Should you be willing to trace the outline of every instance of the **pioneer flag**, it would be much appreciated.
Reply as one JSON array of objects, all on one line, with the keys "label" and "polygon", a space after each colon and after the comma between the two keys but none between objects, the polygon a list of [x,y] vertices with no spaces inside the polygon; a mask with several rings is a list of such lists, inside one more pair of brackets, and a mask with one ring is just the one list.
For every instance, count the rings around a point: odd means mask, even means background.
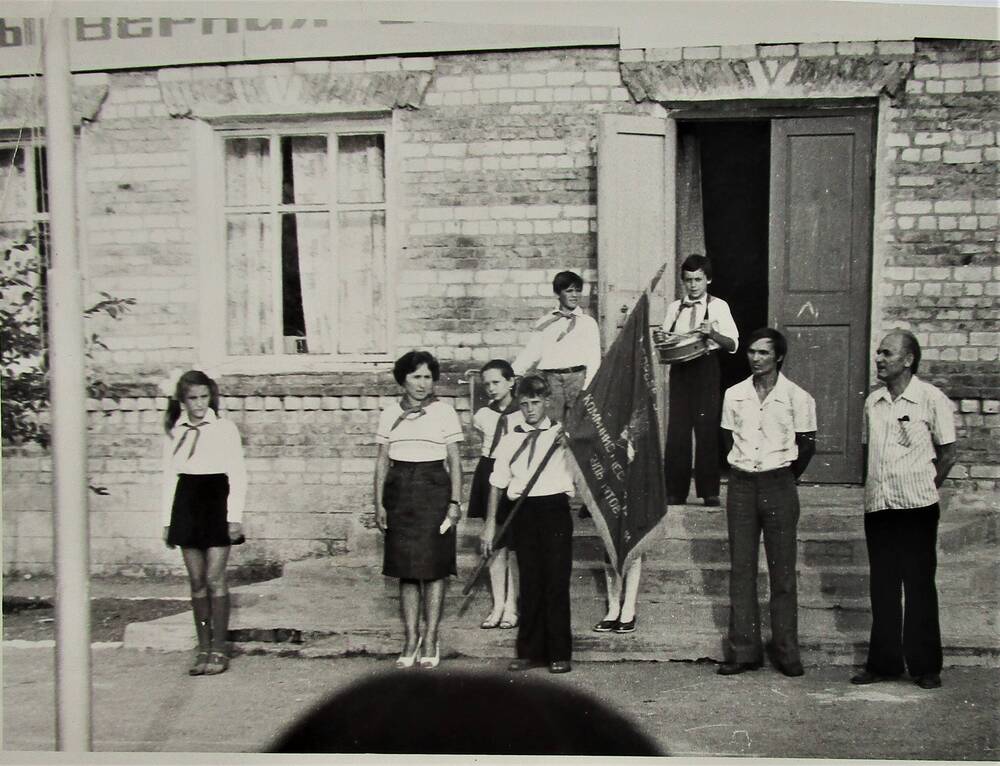
[{"label": "pioneer flag", "polygon": [[623,328],[605,355],[595,376],[569,413],[564,426],[571,455],[579,471],[579,490],[593,518],[613,566],[622,574],[653,539],[667,518],[663,459],[659,433],[656,386],[649,326],[649,293],[648,289],[639,299],[627,318]]}]

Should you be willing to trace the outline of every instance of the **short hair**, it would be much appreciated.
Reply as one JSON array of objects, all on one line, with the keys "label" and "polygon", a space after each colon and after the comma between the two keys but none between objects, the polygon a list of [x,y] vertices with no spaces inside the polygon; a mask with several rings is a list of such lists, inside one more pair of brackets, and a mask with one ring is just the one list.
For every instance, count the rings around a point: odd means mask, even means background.
[{"label": "short hair", "polygon": [[571,271],[561,271],[555,275],[552,282],[553,292],[558,294],[567,289],[574,286],[582,291],[584,282],[581,276]]},{"label": "short hair", "polygon": [[780,370],[787,355],[788,345],[785,336],[780,332],[775,329],[768,327],[758,329],[751,333],[747,341],[747,348],[759,339],[766,339],[771,341],[774,348],[777,362],[777,369]]},{"label": "short hair", "polygon": [[903,350],[912,354],[913,360],[910,366],[910,371],[912,375],[917,373],[921,357],[921,350],[919,342],[915,335],[908,330],[902,329],[896,329],[889,332],[888,336],[895,335],[900,337],[903,341]]},{"label": "short hair", "polygon": [[551,389],[549,384],[544,376],[537,374],[529,374],[520,379],[517,385],[516,392],[516,397],[535,397],[546,398],[551,395]]},{"label": "short hair", "polygon": [[209,406],[217,415],[219,408],[219,388],[217,383],[203,371],[197,370],[188,370],[178,378],[174,392],[168,400],[164,420],[165,433],[170,434],[182,411],[182,403],[189,388],[201,385],[206,386],[209,390]]},{"label": "short hair", "polygon": [[712,280],[712,265],[710,260],[706,255],[696,254],[691,254],[686,257],[681,266],[681,271],[694,272],[699,270],[703,271],[707,279]]},{"label": "short hair", "polygon": [[438,361],[431,352],[420,350],[411,350],[398,358],[394,364],[393,371],[394,378],[399,385],[403,385],[407,376],[416,370],[422,365],[427,365],[434,381],[438,380],[440,376],[440,366]]},{"label": "short hair", "polygon": [[489,370],[498,370],[506,380],[511,380],[516,376],[511,364],[507,360],[501,359],[493,359],[484,364],[480,371],[483,375]]},{"label": "short hair", "polygon": [[547,680],[524,678],[513,684],[509,676],[452,670],[447,673],[387,673],[360,679],[320,700],[316,706],[295,720],[266,747],[271,753],[328,753],[548,755],[661,756],[669,754],[631,719],[591,693]]}]

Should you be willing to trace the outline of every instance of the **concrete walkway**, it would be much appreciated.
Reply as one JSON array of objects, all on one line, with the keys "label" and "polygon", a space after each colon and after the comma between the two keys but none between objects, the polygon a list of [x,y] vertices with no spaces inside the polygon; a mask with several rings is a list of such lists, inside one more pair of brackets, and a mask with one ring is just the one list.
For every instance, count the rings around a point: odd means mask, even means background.
[{"label": "concrete walkway", "polygon": [[[944,688],[929,692],[903,681],[856,688],[847,682],[852,669],[842,666],[809,667],[804,677],[791,680],[768,669],[727,678],[715,675],[715,665],[683,662],[580,662],[569,675],[551,676],[542,670],[509,677],[513,684],[528,678],[563,684],[594,694],[614,706],[673,755],[862,759],[997,760],[1000,746],[1000,670],[987,668],[949,668],[943,673]],[[252,752],[264,749],[289,723],[327,695],[356,680],[382,673],[505,673],[503,660],[462,659],[444,661],[437,671],[394,671],[390,658],[291,659],[272,656],[237,656],[230,671],[218,677],[192,678],[186,675],[187,652],[148,652],[120,648],[93,651],[94,747],[96,751]],[[18,762],[13,751],[54,749],[54,686],[52,649],[3,647],[3,762]]]}]

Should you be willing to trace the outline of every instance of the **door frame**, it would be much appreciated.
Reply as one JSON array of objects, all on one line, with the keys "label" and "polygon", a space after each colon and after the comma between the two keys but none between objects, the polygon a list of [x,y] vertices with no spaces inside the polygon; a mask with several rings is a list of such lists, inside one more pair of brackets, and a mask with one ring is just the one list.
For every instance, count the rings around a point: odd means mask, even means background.
[{"label": "door frame", "polygon": [[[871,211],[871,230],[869,234],[869,282],[867,294],[867,313],[862,333],[867,340],[864,356],[865,379],[871,382],[872,364],[871,352],[877,342],[875,335],[881,328],[880,317],[876,316],[876,309],[880,307],[878,286],[882,272],[879,241],[877,234],[880,222],[878,216],[884,196],[881,186],[881,169],[886,160],[885,150],[879,139],[887,127],[882,123],[886,113],[880,98],[855,98],[850,99],[736,100],[717,100],[700,102],[682,101],[661,102],[668,111],[668,119],[674,123],[681,122],[772,120],[776,119],[845,116],[855,115],[863,111],[871,115],[871,150],[872,176],[867,198]],[[863,482],[863,467],[860,481],[851,485]],[[676,262],[674,268],[679,269],[680,263]]]}]

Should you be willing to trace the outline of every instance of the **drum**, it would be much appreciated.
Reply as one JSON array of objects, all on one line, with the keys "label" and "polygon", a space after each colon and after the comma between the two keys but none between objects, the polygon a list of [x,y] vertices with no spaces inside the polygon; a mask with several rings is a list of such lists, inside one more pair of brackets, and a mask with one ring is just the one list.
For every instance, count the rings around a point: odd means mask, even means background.
[{"label": "drum", "polygon": [[669,364],[691,361],[707,354],[709,350],[706,339],[699,334],[677,334],[667,335],[662,341],[658,335],[655,345],[659,353],[660,363]]}]

